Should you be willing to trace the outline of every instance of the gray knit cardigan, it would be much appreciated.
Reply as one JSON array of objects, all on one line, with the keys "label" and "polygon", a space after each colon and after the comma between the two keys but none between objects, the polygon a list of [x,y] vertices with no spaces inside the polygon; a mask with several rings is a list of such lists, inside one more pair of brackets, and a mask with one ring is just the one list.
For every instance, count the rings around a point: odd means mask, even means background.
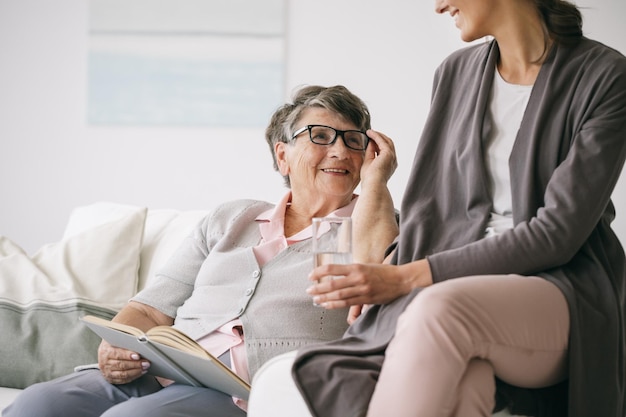
[{"label": "gray knit cardigan", "polygon": [[310,284],[307,277],[314,265],[310,239],[293,244],[260,268],[252,249],[260,240],[259,225],[254,219],[261,213],[273,207],[271,203],[249,200],[239,200],[220,205],[198,225],[148,287],[135,296],[133,300],[152,306],[171,317],[175,317],[175,326],[197,340],[237,317],[242,321],[251,379],[263,363],[274,356],[315,342],[326,341],[340,337],[347,327],[347,309],[329,310],[314,306],[311,298],[305,291]]}]

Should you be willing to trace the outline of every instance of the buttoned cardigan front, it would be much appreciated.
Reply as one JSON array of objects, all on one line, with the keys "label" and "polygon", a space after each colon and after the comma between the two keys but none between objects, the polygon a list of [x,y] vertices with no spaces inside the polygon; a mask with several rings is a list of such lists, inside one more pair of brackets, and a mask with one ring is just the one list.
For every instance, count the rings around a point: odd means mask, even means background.
[{"label": "buttoned cardigan front", "polygon": [[274,206],[270,203],[251,200],[238,200],[221,205],[205,218],[185,240],[172,258],[156,276],[152,283],[132,299],[148,305],[175,319],[175,326],[196,340],[214,331],[227,322],[239,317],[243,324],[250,376],[266,361],[274,356],[312,343],[340,338],[346,328],[347,309],[327,310],[314,306],[306,290],[310,283],[307,278],[314,265],[310,239],[293,244],[260,267],[252,250],[262,238],[255,217]]}]

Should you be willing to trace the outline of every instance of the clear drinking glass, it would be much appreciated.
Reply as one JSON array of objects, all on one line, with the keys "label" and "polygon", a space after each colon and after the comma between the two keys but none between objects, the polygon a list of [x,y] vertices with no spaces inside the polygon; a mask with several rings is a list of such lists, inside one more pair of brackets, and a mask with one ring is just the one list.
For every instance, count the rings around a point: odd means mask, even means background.
[{"label": "clear drinking glass", "polygon": [[[314,267],[329,264],[349,264],[353,262],[352,253],[352,222],[350,217],[323,217],[312,219],[312,243],[314,258]],[[330,276],[326,279],[330,279],[341,278],[336,276]]]}]

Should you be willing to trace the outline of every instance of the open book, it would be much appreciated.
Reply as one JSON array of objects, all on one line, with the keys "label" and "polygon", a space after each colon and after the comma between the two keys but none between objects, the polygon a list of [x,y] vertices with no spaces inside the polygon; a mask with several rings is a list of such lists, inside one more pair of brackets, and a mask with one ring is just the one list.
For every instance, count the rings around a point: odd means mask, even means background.
[{"label": "open book", "polygon": [[238,376],[228,367],[204,349],[196,342],[182,332],[170,326],[156,326],[145,333],[134,327],[87,315],[81,319],[89,328],[113,346],[127,349],[136,352],[152,363],[148,372],[153,375],[170,379],[187,385],[208,387],[245,400],[249,397],[250,385]]}]

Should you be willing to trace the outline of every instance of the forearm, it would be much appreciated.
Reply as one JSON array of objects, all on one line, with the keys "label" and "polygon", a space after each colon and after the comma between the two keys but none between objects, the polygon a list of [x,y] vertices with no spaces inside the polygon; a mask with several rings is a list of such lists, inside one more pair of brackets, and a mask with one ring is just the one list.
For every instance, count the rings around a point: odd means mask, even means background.
[{"label": "forearm", "polygon": [[398,233],[398,227],[392,197],[385,183],[373,184],[363,183],[361,194],[353,212],[353,235],[354,247],[353,254],[355,263],[380,263],[384,260],[385,251],[390,243],[394,240]]},{"label": "forearm", "polygon": [[113,321],[133,326],[143,331],[146,331],[151,328],[160,325],[172,325],[174,319],[162,313],[158,310],[145,304],[133,301],[130,301],[113,319]]}]

